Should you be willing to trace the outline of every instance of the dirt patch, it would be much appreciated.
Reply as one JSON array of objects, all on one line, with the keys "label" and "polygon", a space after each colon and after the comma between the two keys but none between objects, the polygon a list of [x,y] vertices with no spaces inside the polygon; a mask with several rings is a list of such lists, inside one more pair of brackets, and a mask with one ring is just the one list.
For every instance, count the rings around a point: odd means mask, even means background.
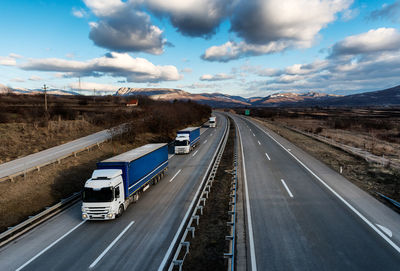
[{"label": "dirt patch", "polygon": [[235,134],[235,129],[233,124],[230,128],[228,141],[223,155],[208,199],[205,206],[203,215],[200,217],[199,224],[196,228],[194,239],[189,238],[190,244],[190,251],[183,265],[183,270],[226,270],[228,261],[223,258],[224,253],[228,252],[228,243],[225,239],[225,236],[229,235],[229,229],[226,224],[230,218],[228,214],[230,197],[230,190],[232,178],[231,170],[233,169]]},{"label": "dirt patch", "polygon": [[296,132],[290,130],[270,121],[261,121],[265,126],[275,132],[287,139],[294,144],[309,153],[335,170],[339,172],[341,166],[343,170],[343,176],[362,189],[392,208],[392,205],[388,203],[377,195],[377,192],[381,193],[397,201],[400,201],[400,172],[395,170],[383,167],[378,165],[370,164],[361,158],[354,156],[336,148]]}]

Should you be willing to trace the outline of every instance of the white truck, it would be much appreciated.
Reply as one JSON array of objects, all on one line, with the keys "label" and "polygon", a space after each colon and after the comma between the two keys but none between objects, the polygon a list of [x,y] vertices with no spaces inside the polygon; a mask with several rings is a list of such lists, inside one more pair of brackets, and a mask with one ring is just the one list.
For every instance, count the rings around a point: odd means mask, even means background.
[{"label": "white truck", "polygon": [[215,116],[211,116],[209,119],[209,127],[211,128],[215,128],[216,126],[216,118]]},{"label": "white truck", "polygon": [[168,163],[168,145],[164,143],[158,143],[154,144],[148,144],[116,156],[97,163],[97,169],[93,172],[91,177],[85,184],[82,194],[82,219],[87,220],[106,220],[113,219],[120,216],[128,206],[132,202],[136,201],[141,193],[148,189],[150,185],[158,182],[164,174],[167,169]]},{"label": "white truck", "polygon": [[200,139],[200,127],[188,127],[188,128],[181,130],[177,132],[177,136],[175,140],[175,154],[185,154],[190,153],[191,150],[195,148],[198,143]]}]

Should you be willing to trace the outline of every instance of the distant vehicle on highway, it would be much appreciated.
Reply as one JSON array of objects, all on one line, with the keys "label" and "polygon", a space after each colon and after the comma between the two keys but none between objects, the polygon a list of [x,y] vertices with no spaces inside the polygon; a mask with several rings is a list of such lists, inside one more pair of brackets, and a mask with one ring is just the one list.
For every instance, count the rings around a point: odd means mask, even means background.
[{"label": "distant vehicle on highway", "polygon": [[82,195],[82,218],[85,220],[105,220],[114,219],[122,214],[131,203],[138,200],[140,193],[146,191],[151,184],[155,184],[163,177],[168,165],[168,145],[163,143],[156,144],[148,144],[116,156],[97,163],[97,169],[93,171],[91,178],[86,181]]},{"label": "distant vehicle on highway", "polygon": [[215,116],[211,116],[209,119],[209,127],[211,128],[215,128],[216,126],[216,118]]},{"label": "distant vehicle on highway", "polygon": [[175,140],[175,154],[185,154],[190,153],[191,150],[195,148],[199,141],[200,137],[200,127],[188,127],[188,128],[181,130],[177,132],[177,136]]}]

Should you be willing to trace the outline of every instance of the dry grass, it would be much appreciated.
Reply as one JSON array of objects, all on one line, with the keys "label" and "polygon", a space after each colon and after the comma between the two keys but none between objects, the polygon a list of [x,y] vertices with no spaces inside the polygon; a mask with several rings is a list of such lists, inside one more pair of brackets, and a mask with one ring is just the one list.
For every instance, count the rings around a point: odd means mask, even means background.
[{"label": "dry grass", "polygon": [[275,122],[269,122],[261,121],[265,126],[277,133],[326,164],[335,170],[339,172],[341,166],[343,169],[343,176],[359,187],[386,204],[376,193],[379,192],[400,202],[400,172],[371,164],[362,159],[349,154],[343,151],[309,137],[285,128]]},{"label": "dry grass", "polygon": [[382,131],[382,130],[371,129],[367,130],[355,129],[333,129],[328,121],[306,118],[274,118],[274,122],[280,125],[286,125],[304,131],[313,132],[340,143],[361,149],[366,150],[371,153],[378,156],[384,156],[400,162],[400,143],[386,141],[381,139],[383,134],[394,134],[397,132],[396,128]]},{"label": "dry grass", "polygon": [[97,127],[83,120],[71,120],[69,121],[49,121],[47,125],[44,127],[30,123],[0,123],[0,163],[2,163],[50,148],[101,130],[101,127]]}]

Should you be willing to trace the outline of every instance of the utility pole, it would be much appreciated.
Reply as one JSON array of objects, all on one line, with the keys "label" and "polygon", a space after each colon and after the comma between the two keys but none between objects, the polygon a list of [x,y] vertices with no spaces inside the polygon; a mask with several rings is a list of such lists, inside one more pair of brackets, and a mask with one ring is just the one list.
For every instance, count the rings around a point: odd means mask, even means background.
[{"label": "utility pole", "polygon": [[47,87],[45,83],[43,87],[44,92],[45,104],[45,110],[47,113]]},{"label": "utility pole", "polygon": [[96,89],[94,87],[93,92],[93,102],[95,102]]}]

